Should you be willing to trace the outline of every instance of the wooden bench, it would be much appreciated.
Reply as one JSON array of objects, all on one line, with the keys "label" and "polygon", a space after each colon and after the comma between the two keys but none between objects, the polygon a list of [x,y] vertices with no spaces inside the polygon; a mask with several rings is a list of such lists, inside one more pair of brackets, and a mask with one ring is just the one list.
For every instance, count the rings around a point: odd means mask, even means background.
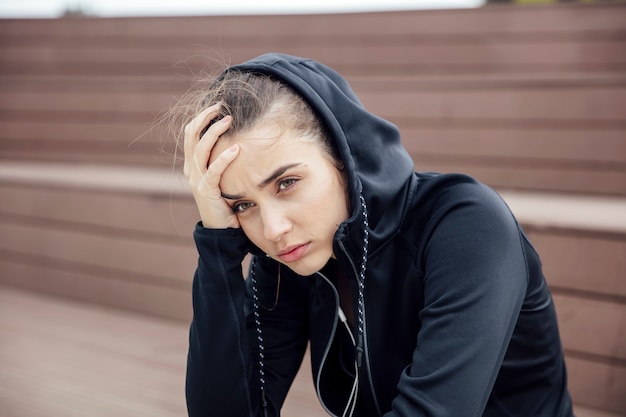
[{"label": "wooden bench", "polygon": [[626,212],[626,40],[626,5],[607,5],[491,6],[482,9],[333,15],[30,20],[3,20],[0,26],[0,283],[187,322],[190,316],[190,283],[196,259],[190,232],[198,216],[178,168],[172,166],[173,146],[153,122],[189,86],[187,75],[219,60],[238,62],[272,49],[318,59],[344,73],[369,109],[395,122],[403,132],[405,143],[420,170],[468,172],[502,192],[540,252],[559,314],[576,407],[626,415],[626,367],[625,334],[626,288],[623,278],[626,231],[623,217]]}]

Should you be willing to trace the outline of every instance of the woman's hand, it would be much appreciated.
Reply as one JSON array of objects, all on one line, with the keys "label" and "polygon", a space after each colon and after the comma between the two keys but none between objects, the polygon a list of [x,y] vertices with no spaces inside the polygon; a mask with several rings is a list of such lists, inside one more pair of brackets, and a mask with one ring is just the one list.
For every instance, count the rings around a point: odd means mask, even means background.
[{"label": "woman's hand", "polygon": [[233,117],[227,116],[215,123],[200,137],[201,132],[212,120],[218,116],[221,104],[216,104],[204,110],[193,119],[184,129],[184,173],[188,180],[199,211],[203,226],[207,228],[221,229],[231,227],[235,228],[239,227],[239,223],[231,208],[223,198],[219,187],[221,176],[230,163],[236,158],[239,152],[239,145],[233,145],[224,151],[209,164],[211,153],[219,137],[227,131],[231,124]]}]

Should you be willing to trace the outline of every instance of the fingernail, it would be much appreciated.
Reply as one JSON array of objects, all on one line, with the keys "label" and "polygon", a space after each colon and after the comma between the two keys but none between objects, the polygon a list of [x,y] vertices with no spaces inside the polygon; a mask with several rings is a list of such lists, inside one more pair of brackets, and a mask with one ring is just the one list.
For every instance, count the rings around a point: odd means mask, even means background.
[{"label": "fingernail", "polygon": [[238,145],[235,144],[228,148],[228,150],[231,154],[232,153],[236,152],[238,148]]}]

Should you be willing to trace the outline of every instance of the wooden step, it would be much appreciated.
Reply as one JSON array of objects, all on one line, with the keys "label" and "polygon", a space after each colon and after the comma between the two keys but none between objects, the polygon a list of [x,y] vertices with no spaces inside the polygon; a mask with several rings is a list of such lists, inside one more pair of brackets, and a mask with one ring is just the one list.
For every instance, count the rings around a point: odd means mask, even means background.
[{"label": "wooden step", "polygon": [[[0,402],[3,415],[14,417],[80,417],[84,416],[105,417],[134,417],[138,416],[175,417],[186,415],[184,388],[188,332],[188,326],[184,323],[47,296],[17,290],[0,286]],[[314,392],[309,362],[308,353],[283,408],[283,415],[289,417],[311,417],[325,415]]]}]

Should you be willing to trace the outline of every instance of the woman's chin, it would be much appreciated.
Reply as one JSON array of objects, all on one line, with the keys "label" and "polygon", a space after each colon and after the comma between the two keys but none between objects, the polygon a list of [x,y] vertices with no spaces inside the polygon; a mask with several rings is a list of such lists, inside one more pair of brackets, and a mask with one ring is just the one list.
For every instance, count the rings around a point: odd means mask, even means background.
[{"label": "woman's chin", "polygon": [[285,263],[281,262],[282,264],[286,266],[295,273],[302,276],[309,276],[314,274],[321,270],[326,264],[330,258],[330,257],[323,259],[306,259],[306,257],[296,262]]}]

